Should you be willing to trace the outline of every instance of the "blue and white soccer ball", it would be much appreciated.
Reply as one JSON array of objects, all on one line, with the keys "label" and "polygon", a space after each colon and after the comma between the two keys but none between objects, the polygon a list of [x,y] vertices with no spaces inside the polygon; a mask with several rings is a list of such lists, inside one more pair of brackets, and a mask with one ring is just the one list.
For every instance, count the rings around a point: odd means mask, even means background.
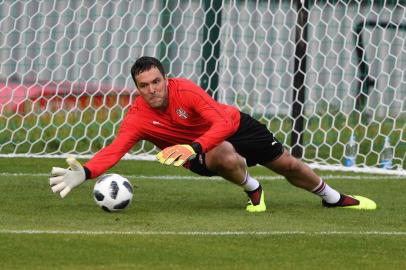
[{"label": "blue and white soccer ball", "polygon": [[97,204],[104,210],[110,212],[119,211],[124,209],[131,203],[133,195],[133,188],[129,180],[117,174],[105,174],[98,178],[93,190],[93,196]]}]

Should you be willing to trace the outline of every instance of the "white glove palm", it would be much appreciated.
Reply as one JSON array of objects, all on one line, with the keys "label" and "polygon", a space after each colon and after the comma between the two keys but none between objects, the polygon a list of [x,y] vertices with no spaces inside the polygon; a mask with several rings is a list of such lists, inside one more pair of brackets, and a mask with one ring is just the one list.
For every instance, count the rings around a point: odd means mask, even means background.
[{"label": "white glove palm", "polygon": [[86,177],[84,169],[80,163],[76,159],[72,157],[68,157],[66,160],[69,166],[69,169],[66,169],[58,167],[53,167],[51,173],[51,177],[49,178],[52,191],[55,193],[60,192],[61,198],[64,198],[72,189],[81,184],[86,180]]}]

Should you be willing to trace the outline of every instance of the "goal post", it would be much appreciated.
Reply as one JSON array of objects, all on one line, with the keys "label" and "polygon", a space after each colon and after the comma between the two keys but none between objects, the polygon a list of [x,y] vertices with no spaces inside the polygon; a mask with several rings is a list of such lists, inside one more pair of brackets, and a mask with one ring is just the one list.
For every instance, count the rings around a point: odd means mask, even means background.
[{"label": "goal post", "polygon": [[[143,55],[154,56],[162,60],[169,77],[186,77],[196,82],[218,101],[236,106],[265,124],[284,145],[287,149],[315,168],[406,175],[406,5],[401,1],[317,1],[193,0],[77,1],[35,0],[19,1],[4,0],[0,5],[0,157],[13,156],[60,157],[70,154],[88,158],[112,141],[123,117],[134,99],[134,86],[129,71],[136,58]],[[157,149],[148,142],[142,142],[133,148],[126,158],[151,159]],[[356,146],[355,166],[344,167],[345,148],[349,144],[351,136],[355,137]],[[391,167],[385,169],[381,168],[385,141],[389,142],[392,153]]]}]

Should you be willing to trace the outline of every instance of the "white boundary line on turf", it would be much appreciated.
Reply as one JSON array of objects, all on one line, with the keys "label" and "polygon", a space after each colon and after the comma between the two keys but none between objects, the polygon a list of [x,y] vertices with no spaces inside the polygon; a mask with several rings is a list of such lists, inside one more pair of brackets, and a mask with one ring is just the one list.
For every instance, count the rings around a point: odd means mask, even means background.
[{"label": "white boundary line on turf", "polygon": [[[388,170],[380,168],[372,167],[346,167],[342,165],[327,165],[315,162],[311,163],[307,163],[310,167],[314,169],[318,169],[328,171],[342,171],[360,173],[378,174],[389,175],[399,175],[406,176],[406,170],[402,168],[399,168],[395,170]],[[56,155],[48,154],[0,154],[0,158],[2,157],[15,158],[13,157],[32,158],[65,158],[69,156],[69,154],[54,154]],[[146,153],[139,154],[133,155],[128,153],[123,156],[123,160],[135,160],[156,161],[154,155]],[[76,158],[80,158],[89,159],[93,157],[93,155],[76,155]]]},{"label": "white boundary line on turf", "polygon": [[247,231],[179,231],[109,231],[91,231],[75,230],[71,231],[65,230],[13,230],[1,229],[0,234],[5,234],[34,235],[38,234],[55,235],[137,235],[146,236],[150,235],[155,236],[163,235],[188,236],[233,236],[256,235],[328,235],[346,235],[363,236],[367,235],[388,236],[406,236],[406,231],[334,231],[317,231],[313,232],[301,231],[255,231],[251,232]]},{"label": "white boundary line on turf", "polygon": [[[171,175],[123,175],[124,177],[138,179],[166,180],[224,180],[220,177],[213,177],[193,176]],[[324,179],[363,180],[370,180],[377,179],[381,180],[383,179],[406,180],[406,177],[402,176],[390,175],[383,176],[383,175],[376,176],[362,175],[353,175],[355,176],[347,175],[322,175],[321,177]],[[49,174],[41,173],[18,173],[0,172],[0,176],[16,176],[49,177]],[[281,180],[285,178],[279,176],[255,175],[253,176],[259,180]]]}]

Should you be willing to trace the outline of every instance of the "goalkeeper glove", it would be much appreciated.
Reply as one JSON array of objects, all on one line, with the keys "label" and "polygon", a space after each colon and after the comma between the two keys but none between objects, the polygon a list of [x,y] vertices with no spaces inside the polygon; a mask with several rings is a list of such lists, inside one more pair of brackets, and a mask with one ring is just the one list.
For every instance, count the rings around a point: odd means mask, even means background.
[{"label": "goalkeeper glove", "polygon": [[49,179],[52,191],[55,193],[60,192],[61,198],[64,198],[72,189],[81,184],[86,180],[86,174],[84,169],[80,163],[76,159],[72,157],[68,157],[66,160],[69,166],[69,169],[66,169],[57,167],[53,167],[51,172],[51,176]]},{"label": "goalkeeper glove", "polygon": [[161,151],[156,155],[156,157],[160,163],[167,165],[181,166],[182,165],[188,160],[192,159],[196,156],[196,152],[194,150],[190,145],[183,144],[181,145],[176,145],[168,147]]}]

